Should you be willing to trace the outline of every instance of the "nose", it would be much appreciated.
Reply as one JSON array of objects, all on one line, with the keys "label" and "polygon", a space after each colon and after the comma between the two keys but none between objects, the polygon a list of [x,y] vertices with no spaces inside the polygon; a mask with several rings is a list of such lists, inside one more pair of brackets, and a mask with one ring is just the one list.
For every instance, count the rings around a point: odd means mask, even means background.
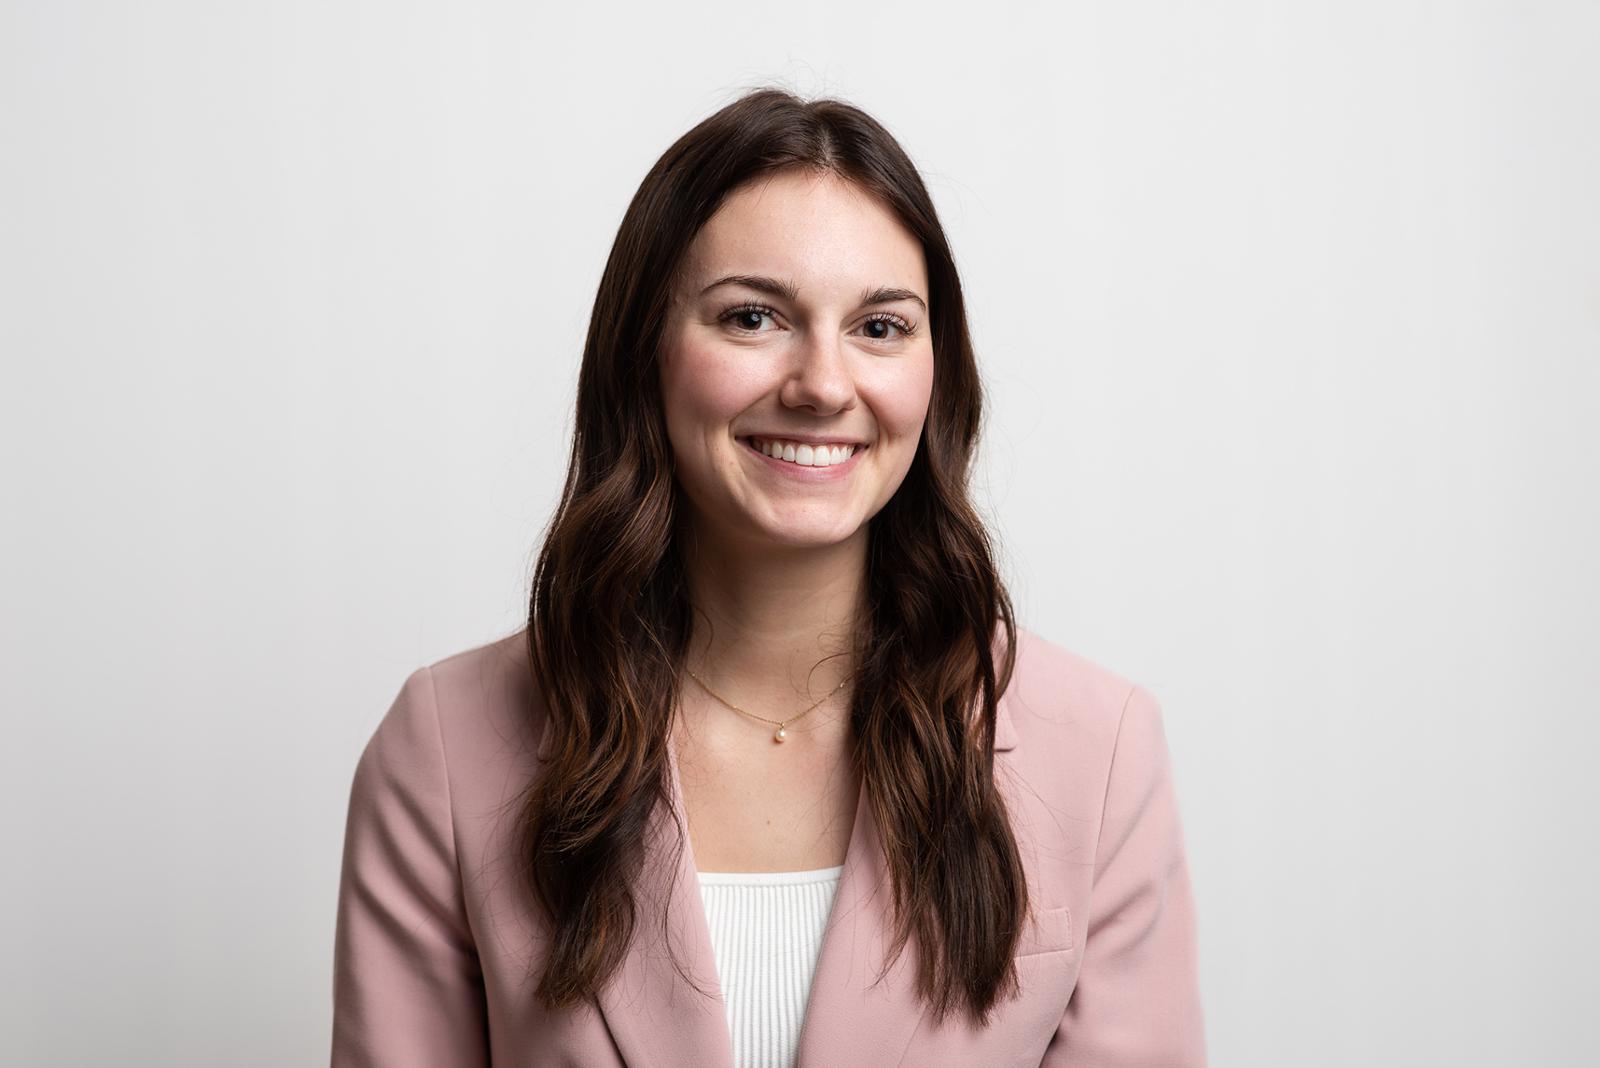
[{"label": "nose", "polygon": [[808,408],[818,414],[830,414],[849,407],[855,396],[855,389],[847,354],[835,335],[814,331],[795,349],[794,364],[780,391],[780,398],[788,408]]}]

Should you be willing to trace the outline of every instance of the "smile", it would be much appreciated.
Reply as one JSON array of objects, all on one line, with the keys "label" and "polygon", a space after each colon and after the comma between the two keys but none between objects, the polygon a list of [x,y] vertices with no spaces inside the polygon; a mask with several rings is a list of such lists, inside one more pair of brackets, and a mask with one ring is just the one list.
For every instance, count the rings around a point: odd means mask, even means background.
[{"label": "smile", "polygon": [[842,443],[835,445],[814,446],[809,444],[768,439],[738,438],[742,448],[766,467],[787,476],[809,482],[833,481],[844,478],[853,470],[862,454],[868,450],[869,445]]}]

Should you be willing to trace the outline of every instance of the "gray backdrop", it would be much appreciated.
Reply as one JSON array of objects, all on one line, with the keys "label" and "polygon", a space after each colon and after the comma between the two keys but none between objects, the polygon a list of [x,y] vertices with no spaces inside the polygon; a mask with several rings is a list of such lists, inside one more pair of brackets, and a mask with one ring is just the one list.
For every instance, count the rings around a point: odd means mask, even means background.
[{"label": "gray backdrop", "polygon": [[655,156],[690,125],[756,82],[846,96],[889,124],[924,169],[960,259],[991,405],[979,490],[1026,626],[1147,685],[1163,703],[1195,879],[1210,1052],[1217,1067],[1596,1064],[1596,741],[1600,348],[1600,8],[1593,4],[1373,2],[604,6],[422,2],[2,2],[0,15],[0,444],[5,458],[0,777],[5,793],[0,1061],[22,1065],[288,1065],[326,1062],[336,882],[349,781],[360,749],[410,669],[517,627],[537,534],[557,499],[588,306],[625,203]]}]

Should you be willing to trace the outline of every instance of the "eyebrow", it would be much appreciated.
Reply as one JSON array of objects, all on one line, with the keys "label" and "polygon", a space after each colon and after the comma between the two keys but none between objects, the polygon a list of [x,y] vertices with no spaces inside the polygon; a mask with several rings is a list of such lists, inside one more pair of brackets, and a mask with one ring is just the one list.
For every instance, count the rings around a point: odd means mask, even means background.
[{"label": "eyebrow", "polygon": [[[795,302],[799,299],[799,288],[791,282],[760,275],[733,274],[722,277],[703,288],[702,295],[724,285],[740,285]],[[914,301],[926,314],[927,306],[923,299],[913,291],[897,287],[868,287],[862,291],[860,305],[865,306],[905,300]]]}]

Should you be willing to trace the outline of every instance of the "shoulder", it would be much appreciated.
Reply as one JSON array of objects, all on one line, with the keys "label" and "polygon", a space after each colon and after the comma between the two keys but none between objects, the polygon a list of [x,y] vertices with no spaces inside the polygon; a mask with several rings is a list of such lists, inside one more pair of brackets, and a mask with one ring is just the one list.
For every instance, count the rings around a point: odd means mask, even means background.
[{"label": "shoulder", "polygon": [[457,716],[500,712],[511,705],[522,705],[533,689],[526,627],[510,635],[463,650],[434,661],[417,670],[428,673],[439,696],[442,709],[454,709]]},{"label": "shoulder", "polygon": [[484,761],[529,752],[543,726],[539,715],[542,705],[534,683],[525,627],[509,635],[448,655],[417,669],[412,678],[425,675],[432,692],[442,740],[452,766],[480,766]]},{"label": "shoulder", "polygon": [[1018,627],[1017,661],[1012,683],[1002,698],[1017,742],[1013,761],[1034,780],[1051,780],[1070,768],[1080,773],[1080,780],[1103,781],[1123,735],[1159,731],[1160,707],[1154,695],[1125,674],[1032,631]]},{"label": "shoulder", "polygon": [[1026,734],[1030,727],[1068,726],[1093,733],[1114,732],[1130,697],[1149,693],[1124,674],[1019,625],[1017,635],[1017,663],[1012,683],[1006,694],[1016,729]]},{"label": "shoulder", "polygon": [[[367,746],[364,764],[398,770],[402,784],[423,785],[459,804],[496,803],[534,770],[533,754],[542,726],[542,704],[535,689],[526,646],[526,630],[464,650],[416,667],[407,675]],[[371,779],[378,773],[370,770],[360,777]]]}]

